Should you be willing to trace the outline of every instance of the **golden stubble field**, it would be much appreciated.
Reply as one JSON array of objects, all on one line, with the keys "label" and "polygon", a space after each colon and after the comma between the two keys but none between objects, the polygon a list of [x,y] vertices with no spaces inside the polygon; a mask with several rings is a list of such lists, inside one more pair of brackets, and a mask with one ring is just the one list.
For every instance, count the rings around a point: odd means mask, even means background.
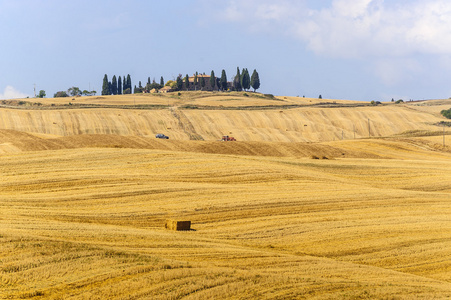
[{"label": "golden stubble field", "polygon": [[[318,142],[371,137],[384,137],[415,130],[436,131],[442,129],[434,124],[444,119],[439,110],[451,108],[451,100],[422,103],[410,103],[399,105],[389,103],[384,105],[370,106],[355,101],[333,100],[292,97],[282,97],[271,99],[252,97],[245,97],[240,93],[230,93],[183,92],[181,97],[174,93],[166,95],[137,95],[101,96],[70,98],[52,98],[39,100],[44,105],[31,108],[24,105],[19,107],[2,106],[0,101],[0,128],[50,136],[66,136],[90,134],[111,134],[144,137],[153,137],[158,133],[164,133],[177,140],[195,140],[216,141],[224,135],[234,136],[238,141],[295,142]],[[103,107],[93,107],[81,109],[76,105],[103,105]],[[139,109],[146,106],[157,106],[152,109]]]},{"label": "golden stubble field", "polygon": [[[248,142],[224,143],[214,141],[158,140],[132,135],[46,135],[24,130],[20,132],[1,127],[0,133],[0,248],[0,299],[353,299],[441,299],[451,297],[451,151],[449,146],[443,147],[439,136],[344,140],[315,143]],[[192,221],[192,231],[180,232],[165,230],[164,223],[167,218]],[[418,106],[404,108],[413,125],[415,116],[427,114],[437,117],[437,108]],[[419,120],[415,126],[422,130],[428,125]],[[246,112],[255,123],[259,115]]]},{"label": "golden stubble field", "polygon": [[[421,159],[348,159],[316,160],[300,158],[222,155],[140,149],[87,148],[74,150],[53,150],[4,155],[0,157],[1,180],[0,189],[0,227],[1,297],[8,299],[40,297],[47,299],[115,299],[159,298],[163,299],[262,298],[444,298],[451,295],[451,155],[433,152]],[[191,220],[195,230],[188,232],[166,231],[163,226],[166,218]],[[396,154],[397,148],[391,148],[391,153]]]}]

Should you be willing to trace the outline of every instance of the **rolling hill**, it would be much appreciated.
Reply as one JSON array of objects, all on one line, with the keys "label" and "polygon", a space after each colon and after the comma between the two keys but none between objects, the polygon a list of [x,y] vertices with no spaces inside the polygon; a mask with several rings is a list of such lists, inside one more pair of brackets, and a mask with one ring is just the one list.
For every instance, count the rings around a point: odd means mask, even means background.
[{"label": "rolling hill", "polygon": [[[0,103],[0,298],[9,299],[407,299],[443,299],[451,297],[451,146],[447,135],[443,146],[443,128],[433,125],[444,119],[438,113],[451,105],[450,100],[441,100],[372,106],[360,102],[234,93],[184,92],[180,94],[45,99],[38,104],[25,99]],[[164,229],[165,219],[191,220],[193,230],[182,232]],[[235,135],[237,142],[218,142],[223,134]],[[169,140],[156,139],[153,134],[162,132],[170,136]]]}]

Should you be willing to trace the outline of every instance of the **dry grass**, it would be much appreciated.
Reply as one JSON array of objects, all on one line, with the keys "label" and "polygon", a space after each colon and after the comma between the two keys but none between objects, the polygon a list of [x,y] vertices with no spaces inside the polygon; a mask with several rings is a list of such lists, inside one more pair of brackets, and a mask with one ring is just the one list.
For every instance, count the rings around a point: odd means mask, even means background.
[{"label": "dry grass", "polygon": [[[432,151],[424,160],[420,154],[409,156],[416,160],[377,159],[315,160],[278,157],[202,155],[157,150],[89,148],[76,150],[52,150],[0,156],[1,181],[0,188],[0,281],[2,285],[0,297],[10,299],[40,297],[48,299],[117,298],[207,299],[216,298],[392,298],[443,298],[451,294],[451,230],[449,225],[451,186],[451,162],[448,155]],[[167,218],[191,220],[195,231],[179,232],[164,230],[164,223]],[[392,147],[387,155],[396,156],[401,150]]]},{"label": "dry grass", "polygon": [[[139,95],[99,96],[73,98],[59,98],[39,99],[45,107],[52,104],[63,105],[70,101],[76,104],[86,104],[107,105],[111,108],[68,109],[64,107],[49,110],[11,109],[6,108],[0,109],[0,128],[51,136],[68,136],[84,134],[110,134],[152,137],[157,133],[164,133],[177,140],[202,140],[211,141],[220,139],[224,135],[230,135],[242,141],[301,142],[319,142],[359,138],[389,136],[409,131],[436,131],[441,128],[432,124],[444,120],[439,113],[446,106],[447,100],[403,105],[364,106],[354,101],[315,99],[294,97],[279,97],[275,99],[267,99],[260,95],[243,96],[244,93],[226,93],[182,92],[180,97],[175,93],[164,95],[143,94]],[[162,109],[131,109],[136,105],[166,107]],[[210,110],[182,109],[186,106],[209,106]],[[320,103],[330,103],[331,107],[315,107]],[[233,106],[234,110],[222,110],[221,108]],[[270,105],[273,109],[257,109]],[[124,105],[130,109],[120,109]],[[295,105],[300,107],[286,109]],[[368,119],[370,124],[370,133],[368,129]],[[342,107],[348,104],[352,107]],[[252,110],[245,109],[252,106]]]},{"label": "dry grass", "polygon": [[[264,103],[287,105],[316,105],[321,100],[290,97],[263,99],[238,93],[224,95],[199,92],[181,94],[76,98],[75,102],[104,105],[169,105],[171,109],[150,110],[110,109],[73,109],[39,110],[0,108],[0,299],[238,299],[441,299],[451,297],[451,140],[444,148],[441,136],[426,136],[438,128],[432,124],[443,119],[437,113],[448,100],[372,107],[307,108],[262,110],[184,110],[177,108],[185,104],[234,107]],[[171,231],[164,228],[166,219],[191,220],[191,231]],[[240,141],[227,143],[216,141],[223,133],[235,136]],[[368,118],[374,136],[391,138],[366,139]],[[43,99],[45,105],[64,104],[65,99]],[[170,135],[171,140],[157,140],[153,135],[160,132]],[[405,132],[425,132],[425,137]]]}]

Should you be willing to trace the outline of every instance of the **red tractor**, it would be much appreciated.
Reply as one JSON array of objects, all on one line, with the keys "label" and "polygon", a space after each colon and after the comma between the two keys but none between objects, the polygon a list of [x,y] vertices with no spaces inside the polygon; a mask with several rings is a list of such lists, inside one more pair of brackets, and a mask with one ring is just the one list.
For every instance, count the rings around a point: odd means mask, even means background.
[{"label": "red tractor", "polygon": [[221,140],[222,141],[235,141],[237,140],[233,137],[227,136],[223,136]]}]

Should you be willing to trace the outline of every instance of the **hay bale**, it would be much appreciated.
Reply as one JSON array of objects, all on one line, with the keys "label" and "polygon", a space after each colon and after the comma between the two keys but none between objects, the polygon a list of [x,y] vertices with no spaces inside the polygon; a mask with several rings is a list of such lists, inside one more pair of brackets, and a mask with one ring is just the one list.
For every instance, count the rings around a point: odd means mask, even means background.
[{"label": "hay bale", "polygon": [[170,230],[182,231],[191,230],[190,225],[191,227],[191,221],[184,221],[170,220],[166,220],[165,228],[166,228]]}]

